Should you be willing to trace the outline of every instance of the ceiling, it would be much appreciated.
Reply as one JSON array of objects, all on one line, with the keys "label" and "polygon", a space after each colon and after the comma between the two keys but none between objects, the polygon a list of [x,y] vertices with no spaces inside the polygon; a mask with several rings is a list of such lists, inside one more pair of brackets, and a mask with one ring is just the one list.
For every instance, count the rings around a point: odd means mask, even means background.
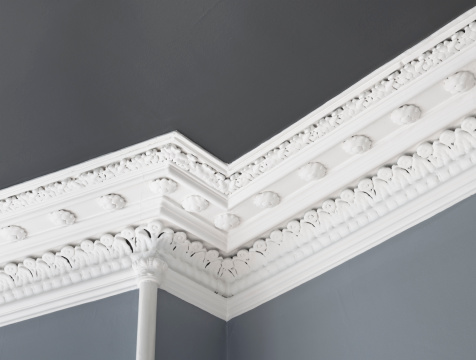
[{"label": "ceiling", "polygon": [[0,122],[0,188],[4,188],[93,158],[174,130],[179,131],[224,161],[231,162],[296,121],[473,6],[475,1],[434,2],[429,0],[373,1],[214,1],[210,0],[120,1],[44,1],[0,2]]}]

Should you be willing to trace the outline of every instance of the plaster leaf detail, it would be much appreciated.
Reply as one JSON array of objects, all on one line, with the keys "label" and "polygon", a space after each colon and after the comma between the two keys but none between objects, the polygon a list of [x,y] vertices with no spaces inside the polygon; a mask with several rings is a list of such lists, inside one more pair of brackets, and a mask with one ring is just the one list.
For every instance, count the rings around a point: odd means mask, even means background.
[{"label": "plaster leaf detail", "polygon": [[13,225],[8,226],[4,227],[0,230],[0,238],[7,242],[14,242],[23,240],[27,237],[27,233],[26,230],[21,227]]},{"label": "plaster leaf detail", "polygon": [[266,191],[256,195],[253,199],[253,201],[254,205],[261,209],[270,208],[277,206],[280,202],[280,197],[277,193],[269,191]]},{"label": "plaster leaf detail", "polygon": [[240,224],[240,220],[238,216],[228,213],[224,213],[226,214],[221,214],[215,217],[214,222],[216,228],[226,231],[232,230],[231,229],[236,227]]},{"label": "plaster leaf detail", "polygon": [[168,234],[174,234],[172,230],[164,228],[161,222],[153,221],[145,225],[126,228],[114,235],[106,233],[96,240],[84,240],[77,245],[65,245],[58,251],[49,251],[38,257],[29,257],[20,262],[6,264],[0,271],[0,304],[55,289],[72,284],[134,267],[139,275],[147,276],[151,272],[164,270],[163,260],[151,259],[140,260],[141,256],[147,258],[156,252],[158,245],[162,238],[167,238]]},{"label": "plaster leaf detail", "polygon": [[354,135],[342,143],[342,147],[344,151],[351,155],[361,154],[367,151],[371,148],[372,144],[372,142],[367,136],[361,135]]},{"label": "plaster leaf detail", "polygon": [[159,195],[165,195],[170,194],[176,191],[178,186],[176,182],[170,179],[166,178],[158,178],[160,179],[156,179],[149,182],[149,187],[151,191]]},{"label": "plaster leaf detail", "polygon": [[[143,152],[97,168],[86,171],[78,175],[56,181],[0,200],[0,214],[12,212],[68,194],[122,176],[148,168],[169,165],[175,166],[189,173],[225,195],[229,195],[246,186],[260,176],[303,149],[325,137],[343,124],[351,120],[356,116],[377,104],[381,101],[437,67],[463,50],[474,45],[476,38],[476,22],[473,21],[443,41],[413,59],[357,95],[339,106],[304,129],[291,135],[288,139],[274,149],[263,154],[230,176],[225,175],[206,162],[199,160],[195,155],[184,150],[174,144],[167,144],[163,146],[149,149]],[[445,84],[449,91],[459,91],[474,83],[474,76],[460,72],[457,77],[451,77]],[[457,78],[466,79],[461,82]]]},{"label": "plaster leaf detail", "polygon": [[101,196],[101,197],[97,199],[98,204],[105,210],[117,210],[121,209],[125,207],[126,203],[125,199],[121,196],[117,194],[109,194],[107,195]]},{"label": "plaster leaf detail", "polygon": [[134,260],[133,259],[132,266],[136,273],[137,277],[139,283],[145,281],[151,281],[155,283],[160,286],[162,282],[168,267],[167,263],[162,260],[156,255],[150,256],[141,256]]},{"label": "plaster leaf detail", "polygon": [[468,71],[462,71],[454,74],[448,77],[444,82],[444,89],[451,94],[455,94],[465,92],[471,89],[475,85],[476,81],[474,74]]},{"label": "plaster leaf detail", "polygon": [[412,123],[418,120],[421,116],[421,111],[419,107],[414,105],[404,105],[394,110],[391,114],[391,119],[395,124],[399,125],[403,125]]},{"label": "plaster leaf detail", "polygon": [[208,208],[209,204],[207,200],[202,197],[198,195],[192,195],[184,199],[182,203],[182,207],[188,212],[201,212]]},{"label": "plaster leaf detail", "polygon": [[327,169],[323,164],[316,162],[311,162],[301,167],[298,171],[298,176],[302,179],[306,181],[318,180],[319,179],[323,178],[327,173]]},{"label": "plaster leaf detail", "polygon": [[55,225],[60,226],[66,226],[71,225],[76,222],[76,217],[72,212],[65,210],[59,210],[52,212],[49,214],[49,218],[51,222]]},{"label": "plaster leaf detail", "polygon": [[[36,293],[52,290],[58,287],[130,268],[140,258],[158,257],[165,262],[169,268],[201,284],[225,297],[230,297],[266,279],[322,250],[415,199],[476,165],[476,117],[465,117],[459,129],[443,131],[435,141],[420,144],[415,153],[400,156],[394,164],[381,167],[374,174],[363,179],[353,188],[343,189],[338,197],[324,200],[319,206],[308,209],[303,216],[295,218],[283,226],[272,229],[266,237],[256,239],[250,247],[240,249],[232,256],[223,256],[216,249],[207,249],[202,242],[188,239],[186,233],[166,228],[158,221],[135,227],[127,227],[115,235],[106,234],[95,240],[83,240],[80,244],[64,246],[60,251],[49,251],[38,257],[30,257],[19,263],[8,263],[0,271],[0,304],[31,295],[33,287]],[[151,269],[164,269],[165,265],[152,259],[139,261],[135,266],[139,274],[143,270],[146,276]]]}]

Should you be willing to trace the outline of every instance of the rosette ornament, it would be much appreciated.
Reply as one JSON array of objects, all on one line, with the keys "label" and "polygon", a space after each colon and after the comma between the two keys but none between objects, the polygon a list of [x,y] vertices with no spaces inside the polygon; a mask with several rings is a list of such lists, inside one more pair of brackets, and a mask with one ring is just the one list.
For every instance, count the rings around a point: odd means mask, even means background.
[{"label": "rosette ornament", "polygon": [[403,125],[412,123],[418,120],[421,116],[421,112],[420,108],[414,105],[404,105],[394,110],[391,114],[391,119],[395,124],[399,125]]},{"label": "rosette ornament", "polygon": [[158,178],[160,179],[153,180],[149,183],[149,187],[151,191],[157,194],[162,196],[163,195],[170,194],[176,191],[177,187],[177,183],[174,181],[167,178]]},{"label": "rosette ornament", "polygon": [[444,82],[444,89],[450,93],[453,94],[461,93],[470,90],[476,83],[475,79],[474,74],[468,71],[462,71],[454,74],[448,77]]},{"label": "rosette ornament", "polygon": [[326,167],[322,164],[317,162],[311,162],[301,167],[298,171],[298,176],[304,180],[306,181],[310,181],[320,179],[324,177],[326,175],[327,171]]},{"label": "rosette ornament", "polygon": [[225,213],[217,216],[214,221],[215,226],[219,229],[226,231],[228,231],[233,228],[237,227],[240,223],[240,221],[239,217],[233,214],[227,213]]},{"label": "rosette ornament", "polygon": [[267,208],[271,208],[277,206],[280,202],[280,198],[278,194],[274,192],[268,191],[267,191],[256,195],[253,200],[254,205],[258,207],[263,209]]},{"label": "rosette ornament", "polygon": [[18,226],[11,225],[3,228],[0,231],[0,237],[3,241],[8,242],[12,242],[24,240],[27,236],[27,232],[22,228]]},{"label": "rosette ornament", "polygon": [[371,148],[372,144],[371,140],[366,136],[362,135],[355,135],[344,141],[342,145],[343,149],[349,154],[354,155],[363,153],[367,151]]},{"label": "rosette ornament", "polygon": [[59,226],[64,226],[71,225],[76,221],[76,217],[72,212],[65,210],[58,210],[49,214],[49,217],[52,223]]},{"label": "rosette ornament", "polygon": [[198,195],[193,195],[184,199],[182,203],[182,206],[186,211],[191,212],[200,212],[204,210],[209,206],[209,202],[205,199],[202,197]]},{"label": "rosette ornament", "polygon": [[121,196],[116,194],[109,194],[107,195],[101,196],[101,197],[97,199],[98,203],[103,209],[108,210],[116,210],[124,208],[126,203],[125,199]]}]

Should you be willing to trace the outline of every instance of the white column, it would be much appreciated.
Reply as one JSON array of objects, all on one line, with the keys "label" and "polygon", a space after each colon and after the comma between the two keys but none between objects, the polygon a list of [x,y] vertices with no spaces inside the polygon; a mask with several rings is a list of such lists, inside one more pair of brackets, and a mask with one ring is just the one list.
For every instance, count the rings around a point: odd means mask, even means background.
[{"label": "white column", "polygon": [[141,258],[133,262],[133,267],[137,274],[137,278],[139,289],[138,324],[137,333],[136,360],[155,360],[156,321],[157,305],[157,292],[167,268],[167,264],[156,257],[148,257],[146,258]]}]

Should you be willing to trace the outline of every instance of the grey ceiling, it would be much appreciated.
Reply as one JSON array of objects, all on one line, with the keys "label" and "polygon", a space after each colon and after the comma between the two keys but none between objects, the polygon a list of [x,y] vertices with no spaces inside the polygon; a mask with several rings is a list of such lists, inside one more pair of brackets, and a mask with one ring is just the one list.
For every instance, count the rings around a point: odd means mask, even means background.
[{"label": "grey ceiling", "polygon": [[290,1],[144,0],[124,1],[114,0],[88,1],[54,0],[4,1],[0,1],[0,188],[55,171],[176,129],[223,160],[230,162],[301,118],[378,67],[421,40],[476,4],[468,0],[435,1],[431,0]]}]

